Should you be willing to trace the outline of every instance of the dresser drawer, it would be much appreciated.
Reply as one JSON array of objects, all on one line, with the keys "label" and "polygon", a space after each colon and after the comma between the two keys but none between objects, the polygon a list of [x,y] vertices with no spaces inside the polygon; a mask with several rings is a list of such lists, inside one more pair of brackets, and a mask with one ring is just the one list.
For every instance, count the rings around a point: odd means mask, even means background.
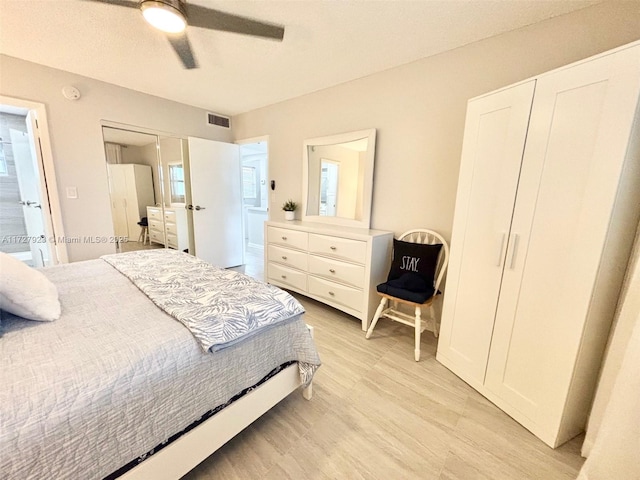
[{"label": "dresser drawer", "polygon": [[149,208],[148,206],[147,211],[148,220],[155,219],[161,222],[162,222],[162,214],[161,209],[157,208]]},{"label": "dresser drawer", "polygon": [[154,230],[149,230],[149,237],[151,241],[158,243],[164,244],[164,236],[162,232]]},{"label": "dresser drawer", "polygon": [[151,230],[162,231],[163,229],[163,224],[161,220],[153,219],[149,218],[148,221],[148,228]]},{"label": "dresser drawer", "polygon": [[316,253],[358,263],[364,264],[366,260],[367,250],[367,242],[362,241],[330,236],[314,234],[309,234],[309,249],[310,253]]},{"label": "dresser drawer", "polygon": [[268,245],[268,258],[269,262],[275,262],[293,267],[307,272],[308,260],[308,253],[282,247],[275,245]]},{"label": "dresser drawer", "polygon": [[175,223],[171,223],[167,221],[165,225],[166,226],[166,230],[168,234],[173,234],[171,235],[177,236],[177,226]]},{"label": "dresser drawer", "polygon": [[166,222],[171,222],[175,224],[176,222],[176,212],[172,210],[165,210],[164,217]]},{"label": "dresser drawer", "polygon": [[333,282],[312,276],[308,276],[308,281],[309,293],[343,305],[359,312],[363,310],[363,291]]},{"label": "dresser drawer", "polygon": [[172,248],[177,249],[178,247],[178,239],[176,235],[167,234],[167,245]]},{"label": "dresser drawer", "polygon": [[291,230],[269,226],[267,231],[268,243],[288,246],[302,250],[306,250],[308,246],[308,233],[294,230]]},{"label": "dresser drawer", "polygon": [[303,291],[306,291],[307,287],[307,273],[273,263],[269,262],[268,265],[268,279],[271,280],[276,281],[282,284],[286,284]]},{"label": "dresser drawer", "polygon": [[357,265],[327,258],[311,255],[310,254],[308,263],[309,265],[308,272],[337,282],[344,283],[359,288],[363,288],[364,284],[365,269],[363,265]]}]

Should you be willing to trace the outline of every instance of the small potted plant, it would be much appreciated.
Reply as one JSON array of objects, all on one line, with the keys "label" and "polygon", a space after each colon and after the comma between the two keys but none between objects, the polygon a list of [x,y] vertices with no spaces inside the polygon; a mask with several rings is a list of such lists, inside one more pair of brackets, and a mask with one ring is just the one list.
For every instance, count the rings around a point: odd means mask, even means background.
[{"label": "small potted plant", "polygon": [[283,204],[282,209],[285,213],[285,219],[288,220],[294,220],[295,218],[295,211],[297,208],[297,203],[290,199]]}]

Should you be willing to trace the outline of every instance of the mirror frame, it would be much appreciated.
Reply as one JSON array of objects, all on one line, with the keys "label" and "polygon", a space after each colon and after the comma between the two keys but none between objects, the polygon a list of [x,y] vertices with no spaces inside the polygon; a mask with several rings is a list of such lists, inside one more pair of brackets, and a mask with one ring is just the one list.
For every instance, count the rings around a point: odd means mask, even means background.
[{"label": "mirror frame", "polygon": [[[375,155],[376,129],[367,129],[334,135],[303,140],[303,196],[301,204],[302,208],[302,220],[333,225],[364,228],[370,228],[371,219],[374,165]],[[332,145],[356,141],[367,137],[368,142],[363,178],[362,219],[351,219],[340,217],[313,215],[307,215],[309,187],[309,169],[308,146],[315,146]]]}]

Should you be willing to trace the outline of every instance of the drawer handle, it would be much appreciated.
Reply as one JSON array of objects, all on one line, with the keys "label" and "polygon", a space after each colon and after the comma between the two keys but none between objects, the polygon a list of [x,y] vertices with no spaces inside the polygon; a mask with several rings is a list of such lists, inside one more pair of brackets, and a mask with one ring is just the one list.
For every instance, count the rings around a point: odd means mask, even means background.
[{"label": "drawer handle", "polygon": [[286,275],[281,275],[281,278],[286,279],[287,278]]},{"label": "drawer handle", "polygon": [[330,274],[331,273],[335,273],[335,269],[329,269]]},{"label": "drawer handle", "polygon": [[335,293],[331,291],[328,292],[330,296],[335,296]]},{"label": "drawer handle", "polygon": [[287,256],[283,256],[281,257],[283,260],[287,260]]},{"label": "drawer handle", "polygon": [[287,237],[285,236],[280,237],[282,238],[282,240],[286,241],[287,239]]},{"label": "drawer handle", "polygon": [[338,248],[334,246],[330,246],[330,249],[334,251]]}]

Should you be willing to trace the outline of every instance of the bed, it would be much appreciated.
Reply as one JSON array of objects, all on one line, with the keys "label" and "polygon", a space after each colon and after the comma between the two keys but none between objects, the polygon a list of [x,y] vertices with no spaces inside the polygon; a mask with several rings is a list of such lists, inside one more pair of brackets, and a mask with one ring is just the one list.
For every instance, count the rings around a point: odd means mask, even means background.
[{"label": "bed", "polygon": [[[59,319],[49,322],[36,322],[3,313],[0,343],[0,473],[5,479],[50,478],[124,478],[179,478],[292,391],[303,386],[306,398],[311,396],[311,379],[320,362],[308,327],[301,312],[230,340],[220,348],[204,348],[202,343],[186,326],[157,305],[126,275],[104,258],[40,270],[57,287],[62,313]],[[179,304],[184,296],[171,281],[164,296]],[[254,289],[254,280],[234,272],[222,271],[247,286],[244,290]],[[165,252],[173,262],[185,253]],[[161,264],[170,263],[158,256],[145,259]],[[136,257],[137,253],[117,255],[121,259]]]}]

